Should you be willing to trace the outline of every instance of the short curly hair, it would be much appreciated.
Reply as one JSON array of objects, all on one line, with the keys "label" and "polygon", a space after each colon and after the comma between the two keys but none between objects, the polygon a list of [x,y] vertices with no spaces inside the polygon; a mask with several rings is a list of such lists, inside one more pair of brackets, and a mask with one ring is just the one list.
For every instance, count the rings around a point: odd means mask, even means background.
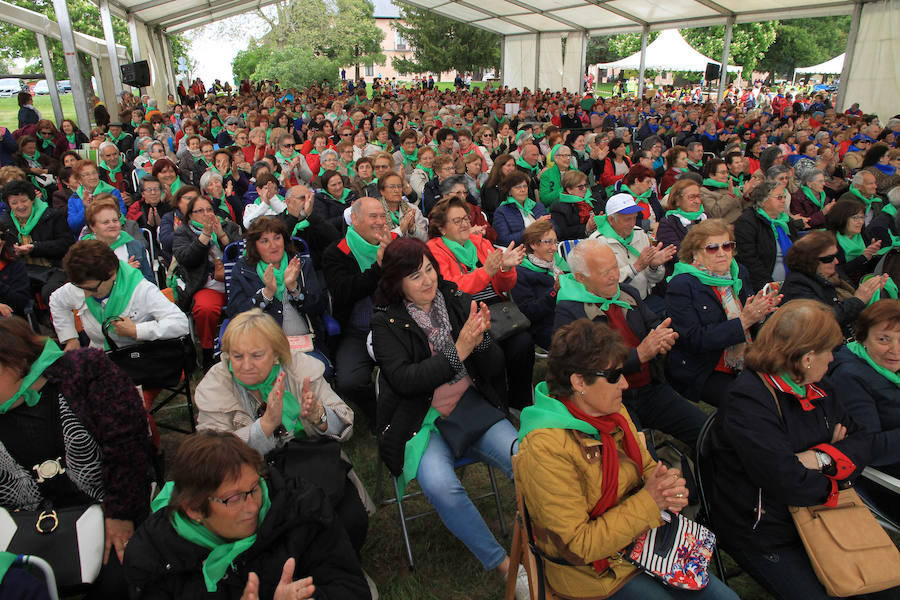
[{"label": "short curly hair", "polygon": [[584,318],[563,326],[554,333],[548,355],[546,380],[550,394],[557,398],[570,396],[573,392],[570,380],[572,374],[581,374],[586,384],[590,385],[596,381],[596,376],[590,374],[599,369],[615,368],[624,362],[628,355],[628,351],[620,335],[605,324]]},{"label": "short curly hair", "polygon": [[721,219],[708,219],[695,225],[688,231],[679,248],[678,257],[680,262],[688,264],[692,264],[694,260],[694,256],[705,247],[707,241],[710,237],[720,235],[727,235],[732,238],[732,229],[727,222]]}]

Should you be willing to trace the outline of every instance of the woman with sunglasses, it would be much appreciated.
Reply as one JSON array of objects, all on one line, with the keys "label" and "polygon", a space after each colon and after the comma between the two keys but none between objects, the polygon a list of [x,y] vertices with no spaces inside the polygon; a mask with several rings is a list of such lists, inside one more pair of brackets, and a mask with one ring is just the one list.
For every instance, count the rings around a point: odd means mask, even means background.
[{"label": "woman with sunglasses", "polygon": [[288,134],[279,136],[277,141],[278,151],[274,154],[281,174],[279,183],[284,187],[288,188],[311,181],[314,176],[305,156],[296,150],[293,136]]},{"label": "woman with sunglasses", "polygon": [[561,327],[554,336],[549,354],[546,380],[535,387],[535,404],[522,411],[515,482],[529,511],[540,551],[552,559],[544,561],[546,583],[555,594],[565,598],[660,599],[736,600],[738,596],[710,573],[708,584],[700,592],[674,591],[627,562],[613,557],[648,529],[661,526],[660,511],[679,512],[688,505],[688,489],[680,472],[655,461],[639,438],[634,423],[622,403],[623,391],[629,386],[621,370],[629,353],[620,336],[604,324],[581,319]]},{"label": "woman with sunglasses", "polygon": [[594,202],[590,194],[587,175],[581,171],[570,169],[564,173],[561,183],[563,190],[558,199],[551,208],[551,217],[561,239],[566,240],[573,240],[585,238],[596,230],[597,224],[594,218]]},{"label": "woman with sunglasses", "polygon": [[238,599],[273,598],[302,600],[314,597],[347,600],[371,597],[358,560],[343,529],[324,504],[321,491],[311,486],[294,486],[274,472],[267,475],[262,455],[231,433],[204,431],[185,438],[177,449],[167,483],[151,505],[153,513],[135,533],[125,553],[125,573],[134,598],[178,598],[188,600],[212,597]]},{"label": "woman with sunglasses", "polygon": [[781,299],[776,292],[766,294],[762,290],[754,295],[746,272],[734,259],[735,243],[727,223],[720,219],[710,219],[693,226],[681,243],[679,259],[669,280],[666,297],[666,313],[672,317],[672,327],[679,336],[670,352],[666,367],[667,380],[681,393],[696,402],[702,400],[715,406],[727,388],[743,367],[743,356],[750,338],[751,327],[760,322],[776,308]]}]

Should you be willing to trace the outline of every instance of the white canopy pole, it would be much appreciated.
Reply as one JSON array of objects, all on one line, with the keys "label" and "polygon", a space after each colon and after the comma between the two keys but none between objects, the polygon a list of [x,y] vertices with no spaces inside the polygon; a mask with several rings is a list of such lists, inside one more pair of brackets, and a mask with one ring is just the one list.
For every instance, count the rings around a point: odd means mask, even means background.
[{"label": "white canopy pole", "polygon": [[847,88],[851,68],[855,51],[856,41],[858,36],[859,30],[862,7],[861,2],[854,5],[850,30],[848,36],[845,57],[841,74],[835,108],[835,112],[841,112],[845,109]]},{"label": "white canopy pole", "polygon": [[66,0],[53,0],[55,14],[59,27],[64,56],[70,81],[78,125],[82,131],[90,131],[91,123],[83,82],[81,76],[81,71],[76,51],[75,41]]},{"label": "white canopy pole", "polygon": [[59,91],[45,37],[43,34],[36,33],[36,38],[46,79],[48,86],[53,110],[57,127],[59,127],[64,116],[59,96]]},{"label": "white canopy pole", "polygon": [[[109,7],[109,0],[100,0],[99,5],[102,26],[107,47],[108,59],[112,77],[112,82],[115,94],[118,95],[122,90],[121,78],[114,34]],[[118,102],[118,98],[108,100],[114,103]],[[103,87],[98,80],[98,86]]]},{"label": "white canopy pole", "polygon": [[645,25],[642,30],[641,45],[641,52],[639,72],[638,93],[638,99],[642,100],[644,97],[645,86],[644,82],[645,76],[646,56],[649,34],[649,26]]},{"label": "white canopy pole", "polygon": [[718,87],[718,92],[717,96],[718,102],[722,102],[724,99],[726,84],[728,80],[728,74],[727,70],[731,40],[732,42],[733,29],[735,18],[732,16],[727,19],[725,30],[725,35],[720,70],[720,77]]}]

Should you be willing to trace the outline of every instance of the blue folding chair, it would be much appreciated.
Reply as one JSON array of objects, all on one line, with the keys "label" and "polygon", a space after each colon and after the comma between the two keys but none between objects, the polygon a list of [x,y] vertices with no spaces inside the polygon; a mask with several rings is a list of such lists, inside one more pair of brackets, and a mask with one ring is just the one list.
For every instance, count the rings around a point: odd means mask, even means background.
[{"label": "blue folding chair", "polygon": [[572,240],[563,240],[558,242],[557,252],[563,259],[567,259],[568,253],[582,240],[578,239],[574,239]]}]

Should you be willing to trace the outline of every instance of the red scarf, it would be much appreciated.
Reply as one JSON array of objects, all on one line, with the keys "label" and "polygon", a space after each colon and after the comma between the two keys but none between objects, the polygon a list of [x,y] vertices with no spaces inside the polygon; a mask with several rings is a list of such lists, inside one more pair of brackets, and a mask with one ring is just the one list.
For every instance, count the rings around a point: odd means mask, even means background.
[{"label": "red scarf", "polygon": [[[597,429],[601,436],[602,450],[601,462],[602,466],[602,495],[588,515],[594,520],[618,502],[619,463],[618,452],[612,433],[617,427],[624,431],[623,446],[626,455],[638,465],[638,469],[642,469],[642,459],[639,445],[624,416],[619,413],[614,413],[599,417],[594,417],[585,413],[574,405],[569,398],[561,398],[561,402],[573,416],[587,423]],[[609,565],[608,560],[604,558],[593,562],[593,569],[599,573],[607,569]]]},{"label": "red scarf", "polygon": [[593,215],[593,211],[590,205],[587,202],[583,201],[577,203],[576,206],[579,212],[579,219],[582,224],[585,224]]}]

